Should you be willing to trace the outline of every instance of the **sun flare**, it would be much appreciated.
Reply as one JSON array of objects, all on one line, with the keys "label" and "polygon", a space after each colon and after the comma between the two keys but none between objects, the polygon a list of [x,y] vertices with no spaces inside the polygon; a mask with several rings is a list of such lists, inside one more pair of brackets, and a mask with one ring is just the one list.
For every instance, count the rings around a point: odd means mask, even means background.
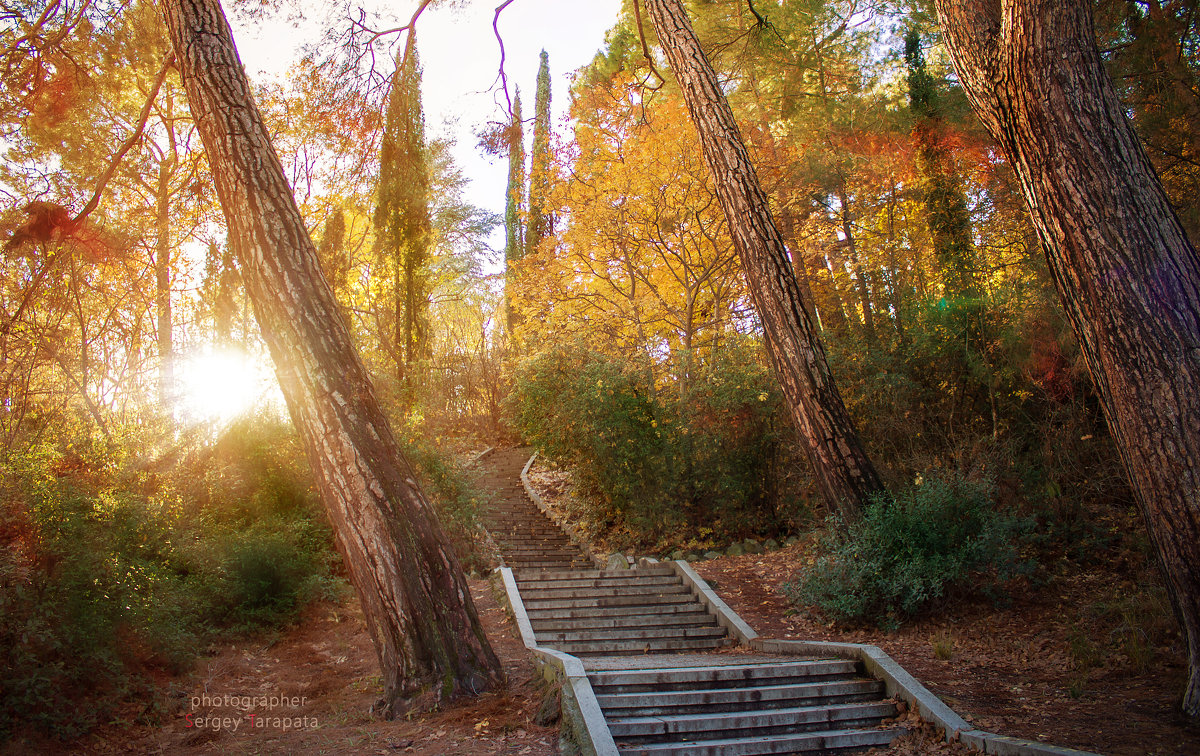
[{"label": "sun flare", "polygon": [[184,415],[197,420],[225,424],[265,401],[270,389],[270,374],[265,365],[240,350],[212,350],[197,354],[184,362],[179,376],[180,396],[180,409]]}]

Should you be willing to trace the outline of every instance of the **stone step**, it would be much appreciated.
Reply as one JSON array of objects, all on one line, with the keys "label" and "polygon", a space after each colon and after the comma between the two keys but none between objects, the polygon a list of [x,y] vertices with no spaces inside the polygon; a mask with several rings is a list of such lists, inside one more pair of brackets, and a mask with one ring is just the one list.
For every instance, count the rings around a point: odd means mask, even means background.
[{"label": "stone step", "polygon": [[677,743],[617,744],[622,756],[761,756],[771,754],[827,753],[831,751],[862,749],[889,744],[894,739],[906,733],[908,729],[899,727],[886,729],[857,729],[833,730],[795,734],[773,735],[747,739],[735,738]]},{"label": "stone step", "polygon": [[673,585],[652,585],[646,586],[636,583],[622,586],[619,590],[600,588],[549,588],[535,589],[527,595],[523,586],[519,586],[523,597],[529,596],[526,600],[549,600],[575,598],[582,599],[598,599],[618,595],[623,597],[692,595],[690,587],[677,583]]},{"label": "stone step", "polygon": [[493,538],[498,544],[511,547],[528,549],[547,548],[569,548],[578,549],[571,540],[562,534],[552,537],[540,537],[536,538],[520,536],[514,537],[493,533]]},{"label": "stone step", "polygon": [[505,538],[528,541],[568,539],[568,537],[563,531],[546,527],[533,527],[526,525],[509,527],[498,527],[488,528],[495,538]]},{"label": "stone step", "polygon": [[546,642],[547,646],[570,654],[587,656],[592,655],[617,656],[653,653],[668,653],[682,651],[712,650],[733,643],[726,637],[718,638],[695,638],[639,639],[627,641],[609,640],[599,642],[585,641],[564,641]]},{"label": "stone step", "polygon": [[838,677],[853,677],[857,672],[857,663],[852,660],[812,660],[746,665],[722,665],[590,672],[588,677],[596,693],[633,693],[652,687],[662,690],[689,690],[719,687],[723,688],[778,684],[770,681],[785,680],[794,683]]},{"label": "stone step", "polygon": [[672,715],[710,711],[709,707],[720,706],[730,711],[742,711],[764,708],[783,708],[859,702],[880,698],[884,687],[879,681],[867,679],[850,680],[800,684],[755,686],[667,692],[652,691],[616,694],[597,694],[597,698],[606,715],[619,717]]},{"label": "stone step", "polygon": [[622,628],[591,630],[580,630],[540,632],[534,627],[536,639],[552,644],[567,641],[597,643],[607,641],[621,642],[643,640],[720,638],[727,637],[727,629],[717,626],[671,626],[663,627]]},{"label": "stone step", "polygon": [[612,591],[622,590],[625,586],[636,585],[642,586],[663,585],[682,585],[681,579],[674,574],[666,575],[641,575],[631,570],[626,570],[627,575],[601,578],[524,580],[519,582],[519,586],[522,591],[559,588],[583,588],[604,589]]},{"label": "stone step", "polygon": [[574,559],[560,558],[556,559],[536,558],[519,558],[505,559],[506,565],[515,568],[560,569],[566,570],[578,567],[583,563],[581,559]]},{"label": "stone step", "polygon": [[512,554],[502,550],[501,553],[510,567],[531,566],[531,562],[545,562],[552,563],[550,569],[569,569],[587,563],[581,554],[545,554],[541,555],[531,554]]},{"label": "stone step", "polygon": [[539,522],[507,521],[500,521],[484,522],[490,532],[515,536],[530,536],[534,535],[555,536],[565,536],[565,532],[543,520]]},{"label": "stone step", "polygon": [[530,597],[521,595],[527,610],[555,610],[560,609],[569,610],[596,607],[604,608],[623,607],[639,607],[641,613],[653,613],[654,607],[661,606],[682,605],[699,606],[698,602],[692,594],[654,595],[637,595],[633,596],[613,595],[598,597],[580,597],[549,599],[540,599],[536,593]]},{"label": "stone step", "polygon": [[554,579],[592,579],[612,577],[623,577],[633,575],[675,575],[674,570],[668,566],[648,566],[625,569],[594,569],[574,571],[565,573],[555,573],[544,576],[531,572],[524,572],[515,576],[519,584],[527,580]]},{"label": "stone step", "polygon": [[567,544],[551,546],[532,547],[520,546],[513,546],[505,544],[500,544],[502,549],[507,553],[511,553],[517,555],[536,555],[543,554],[575,556],[579,555],[580,551],[571,547]]},{"label": "stone step", "polygon": [[567,542],[551,544],[531,545],[516,545],[500,541],[498,545],[501,550],[507,550],[512,553],[526,555],[537,555],[543,553],[559,553],[566,552],[574,555],[578,555],[582,553],[580,549]]},{"label": "stone step", "polygon": [[716,617],[701,608],[694,611],[665,614],[638,614],[613,617],[607,612],[591,616],[558,618],[551,615],[544,618],[529,616],[535,632],[600,630],[610,628],[624,628],[686,626],[707,626],[716,624]]},{"label": "stone step", "polygon": [[865,727],[877,726],[882,719],[897,716],[896,706],[890,702],[865,702],[831,706],[800,707],[744,712],[710,712],[672,716],[613,718],[608,720],[611,733],[615,739],[636,740],[640,742],[657,742],[732,737],[736,731],[739,737],[751,737],[789,732],[805,732],[834,729],[859,729]]},{"label": "stone step", "polygon": [[531,607],[526,599],[526,609],[531,621],[546,620],[570,620],[591,621],[597,618],[612,618],[616,621],[636,621],[640,618],[666,617],[676,615],[690,615],[698,613],[707,616],[712,616],[703,605],[696,601],[677,603],[641,604],[635,603],[622,606],[606,606],[602,607],[593,605],[580,607],[554,608]]}]

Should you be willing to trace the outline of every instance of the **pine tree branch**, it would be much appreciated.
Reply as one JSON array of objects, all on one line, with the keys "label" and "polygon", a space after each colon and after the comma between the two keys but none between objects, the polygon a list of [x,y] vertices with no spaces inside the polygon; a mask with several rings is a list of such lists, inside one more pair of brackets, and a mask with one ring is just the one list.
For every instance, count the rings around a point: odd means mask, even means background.
[{"label": "pine tree branch", "polygon": [[155,79],[139,117],[135,131],[122,145],[111,161],[99,180],[93,196],[72,222],[77,226],[92,212],[98,207],[103,192],[126,154],[142,137],[151,111],[168,71],[175,63],[174,51],[169,51]]},{"label": "pine tree branch", "polygon": [[642,83],[642,87],[652,92],[662,88],[665,84],[666,80],[658,70],[649,49],[645,34],[641,9],[639,0],[634,0],[633,4],[638,33],[643,56],[650,68],[651,73],[659,80],[658,84],[652,87],[648,85],[649,75]]}]

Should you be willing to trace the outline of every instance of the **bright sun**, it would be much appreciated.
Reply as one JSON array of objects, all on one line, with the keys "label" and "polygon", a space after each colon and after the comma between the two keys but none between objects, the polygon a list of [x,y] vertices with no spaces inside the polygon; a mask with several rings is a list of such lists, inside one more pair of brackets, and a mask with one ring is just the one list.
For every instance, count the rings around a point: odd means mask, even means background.
[{"label": "bright sun", "polygon": [[244,413],[257,403],[265,401],[270,389],[270,373],[263,364],[240,350],[210,350],[195,355],[183,361],[179,369],[180,409],[185,416],[197,420],[224,424]]}]

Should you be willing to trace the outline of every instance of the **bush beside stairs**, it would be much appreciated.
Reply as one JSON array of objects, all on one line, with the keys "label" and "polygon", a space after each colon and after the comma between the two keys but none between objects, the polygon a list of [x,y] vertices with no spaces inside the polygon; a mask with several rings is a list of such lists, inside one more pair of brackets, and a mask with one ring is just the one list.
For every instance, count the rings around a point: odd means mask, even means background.
[{"label": "bush beside stairs", "polygon": [[517,595],[509,600],[523,608],[536,645],[579,657],[615,744],[621,754],[721,755],[842,753],[886,744],[907,730],[884,721],[897,716],[896,704],[884,698],[884,684],[864,676],[859,663],[842,659],[805,659],[736,653],[734,637],[670,564],[651,564],[625,569],[585,569],[594,562],[532,502],[520,481],[521,468],[529,456],[527,449],[495,450],[484,459],[484,483],[494,496],[484,521],[512,575]]}]

